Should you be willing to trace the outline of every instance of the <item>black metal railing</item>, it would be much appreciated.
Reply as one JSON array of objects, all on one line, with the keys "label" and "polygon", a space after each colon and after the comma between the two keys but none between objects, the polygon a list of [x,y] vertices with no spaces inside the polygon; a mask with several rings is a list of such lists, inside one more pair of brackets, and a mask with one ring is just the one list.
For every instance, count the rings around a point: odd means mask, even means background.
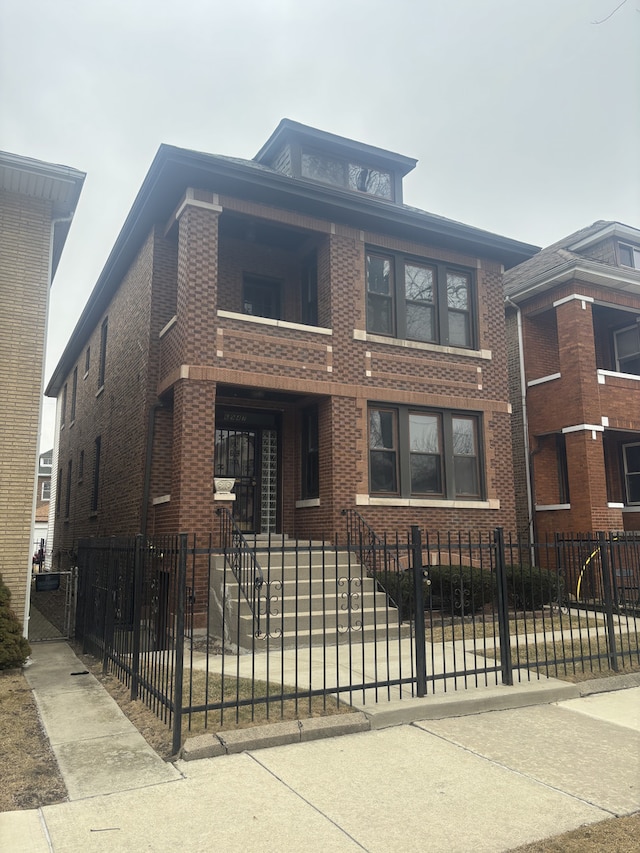
[{"label": "black metal railing", "polygon": [[231,569],[245,598],[258,621],[260,612],[259,599],[260,591],[264,583],[264,575],[255,551],[249,544],[243,533],[234,520],[231,513],[225,508],[219,508],[216,512],[220,519],[220,534],[221,548],[225,561]]},{"label": "black metal railing", "polygon": [[552,677],[588,677],[594,672],[640,666],[640,610],[636,585],[640,563],[639,538],[600,534],[582,537],[554,537],[533,543],[504,535],[499,527],[490,534],[429,534],[416,527],[393,542],[360,536],[320,543],[288,541],[279,536],[258,545],[266,556],[262,567],[246,553],[250,544],[229,525],[219,548],[209,538],[182,535],[159,538],[88,540],[79,543],[79,575],[76,635],[84,650],[95,655],[172,728],[174,753],[179,749],[185,732],[326,713],[396,699]]},{"label": "black metal railing", "polygon": [[[352,508],[340,511],[346,520],[347,536],[348,547],[357,549],[358,558],[371,574],[383,570],[399,571],[401,567],[398,561],[398,547],[394,550],[393,546],[389,547],[389,543],[386,536],[380,537],[358,511]],[[405,562],[405,568],[409,564]]]}]

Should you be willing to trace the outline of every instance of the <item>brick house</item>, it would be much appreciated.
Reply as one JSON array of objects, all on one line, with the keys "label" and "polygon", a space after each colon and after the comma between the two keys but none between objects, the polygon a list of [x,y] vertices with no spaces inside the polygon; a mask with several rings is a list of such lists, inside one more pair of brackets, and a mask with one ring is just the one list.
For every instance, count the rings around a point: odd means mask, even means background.
[{"label": "brick house", "polygon": [[[341,510],[355,507],[378,533],[406,531],[413,522],[435,529],[491,530],[497,523],[513,529],[515,516],[502,283],[502,271],[532,256],[537,248],[403,205],[402,181],[416,160],[284,120],[251,161],[161,146],[46,392],[58,399],[55,553],[60,564],[79,536],[189,531],[206,534],[217,529],[216,507],[227,506],[243,531],[318,538],[344,528]],[[234,480],[231,501],[220,480]]]},{"label": "brick house", "polygon": [[537,537],[557,532],[640,530],[640,231],[617,222],[599,221],[554,244],[505,274],[510,374],[514,415],[514,466],[516,482],[528,483],[528,501],[524,489],[519,491],[518,527],[525,531],[533,520]]},{"label": "brick house", "polygon": [[40,422],[42,403],[44,353],[49,290],[57,268],[83,184],[84,174],[74,169],[0,151],[0,410],[2,414],[0,433],[0,572],[12,595],[12,606],[22,620],[27,634],[34,520],[36,500],[35,488],[38,466]]}]

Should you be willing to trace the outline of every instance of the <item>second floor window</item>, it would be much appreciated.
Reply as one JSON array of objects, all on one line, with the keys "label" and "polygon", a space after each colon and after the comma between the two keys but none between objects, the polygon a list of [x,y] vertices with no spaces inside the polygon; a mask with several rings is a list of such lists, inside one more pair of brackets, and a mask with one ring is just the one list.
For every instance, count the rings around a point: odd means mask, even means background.
[{"label": "second floor window", "polygon": [[630,444],[623,447],[624,474],[625,478],[626,503],[629,505],[636,505],[640,504],[640,444]]},{"label": "second floor window", "polygon": [[614,336],[617,370],[622,373],[626,373],[636,375],[640,375],[640,327],[637,323],[635,325],[616,331]]},{"label": "second floor window", "polygon": [[243,313],[254,316],[275,319],[281,319],[281,305],[280,282],[276,280],[246,275],[243,282]]},{"label": "second floor window", "polygon": [[472,271],[458,269],[442,263],[424,261],[399,255],[368,251],[366,261],[367,312],[367,332],[404,339],[472,349],[475,344],[475,298]]},{"label": "second floor window", "polygon": [[618,248],[619,250],[619,256],[621,265],[631,267],[636,269],[640,269],[640,248],[630,245],[619,244]]}]

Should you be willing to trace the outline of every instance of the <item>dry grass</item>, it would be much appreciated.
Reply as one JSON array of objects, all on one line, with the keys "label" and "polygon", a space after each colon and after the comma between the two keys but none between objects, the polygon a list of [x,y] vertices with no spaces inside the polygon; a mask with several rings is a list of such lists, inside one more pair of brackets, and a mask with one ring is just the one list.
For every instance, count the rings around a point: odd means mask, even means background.
[{"label": "dry grass", "polygon": [[630,816],[612,819],[582,827],[558,836],[515,848],[511,853],[586,853],[638,853],[640,849],[640,812]]},{"label": "dry grass", "polygon": [[[182,744],[188,738],[203,733],[245,728],[282,720],[306,719],[313,717],[349,713],[354,712],[350,706],[331,697],[320,697],[281,701],[273,698],[268,702],[258,702],[220,711],[199,712],[184,716],[182,727]],[[76,650],[86,666],[103,685],[154,750],[164,758],[172,756],[172,730],[168,719],[161,720],[143,700],[130,700],[130,690],[113,675],[103,674],[101,665],[90,655],[82,655]],[[189,670],[185,670],[183,705],[198,706],[207,700],[211,703],[222,700],[235,702],[236,696],[242,701],[278,696],[282,691],[281,685],[257,681],[253,685],[249,679],[226,676],[223,695],[221,676],[209,673],[209,686],[207,694],[205,673],[194,669],[190,694],[189,681]]]},{"label": "dry grass", "polygon": [[0,811],[28,809],[65,801],[67,797],[67,791],[48,739],[43,729],[31,690],[22,672],[18,670],[0,672],[0,751],[2,767],[0,790]]},{"label": "dry grass", "polygon": [[[20,671],[0,672],[0,753],[2,757],[2,784],[0,788],[0,811],[29,809],[66,800],[67,792],[47,738],[42,728],[31,690]],[[517,853],[627,853],[640,852],[640,813],[632,816],[613,819],[583,827],[556,837],[517,848]],[[102,669],[92,657],[84,656],[84,662],[99,679],[151,745],[159,754],[168,757],[171,746],[170,730],[143,702],[130,700],[128,689],[112,676],[102,676]],[[342,713],[350,709],[341,705],[338,712]]]}]

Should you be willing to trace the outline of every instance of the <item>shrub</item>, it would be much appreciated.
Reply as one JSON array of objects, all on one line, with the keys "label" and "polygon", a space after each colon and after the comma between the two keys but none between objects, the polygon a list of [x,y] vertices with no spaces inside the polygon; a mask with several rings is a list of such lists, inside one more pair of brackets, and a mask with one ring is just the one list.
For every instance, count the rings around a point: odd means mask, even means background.
[{"label": "shrub", "polygon": [[495,574],[488,569],[464,565],[460,566],[438,565],[429,567],[430,587],[434,607],[439,606],[445,611],[453,615],[468,615],[479,611],[486,605],[494,603],[496,592],[496,581]]},{"label": "shrub", "polygon": [[563,592],[563,579],[553,571],[534,566],[520,565],[507,565],[506,571],[509,602],[512,607],[521,610],[538,609],[544,605],[561,601]]},{"label": "shrub", "polygon": [[15,613],[10,606],[11,593],[0,576],[0,670],[22,666],[31,652],[29,644],[22,634],[21,625]]},{"label": "shrub", "polygon": [[[488,570],[467,566],[436,565],[428,567],[428,576],[423,585],[425,608],[441,609],[452,615],[466,615],[477,612],[495,599],[495,575]],[[380,589],[388,594],[393,604],[398,607],[402,619],[412,618],[415,613],[412,570],[401,572],[386,571],[376,574],[376,580]]]}]

